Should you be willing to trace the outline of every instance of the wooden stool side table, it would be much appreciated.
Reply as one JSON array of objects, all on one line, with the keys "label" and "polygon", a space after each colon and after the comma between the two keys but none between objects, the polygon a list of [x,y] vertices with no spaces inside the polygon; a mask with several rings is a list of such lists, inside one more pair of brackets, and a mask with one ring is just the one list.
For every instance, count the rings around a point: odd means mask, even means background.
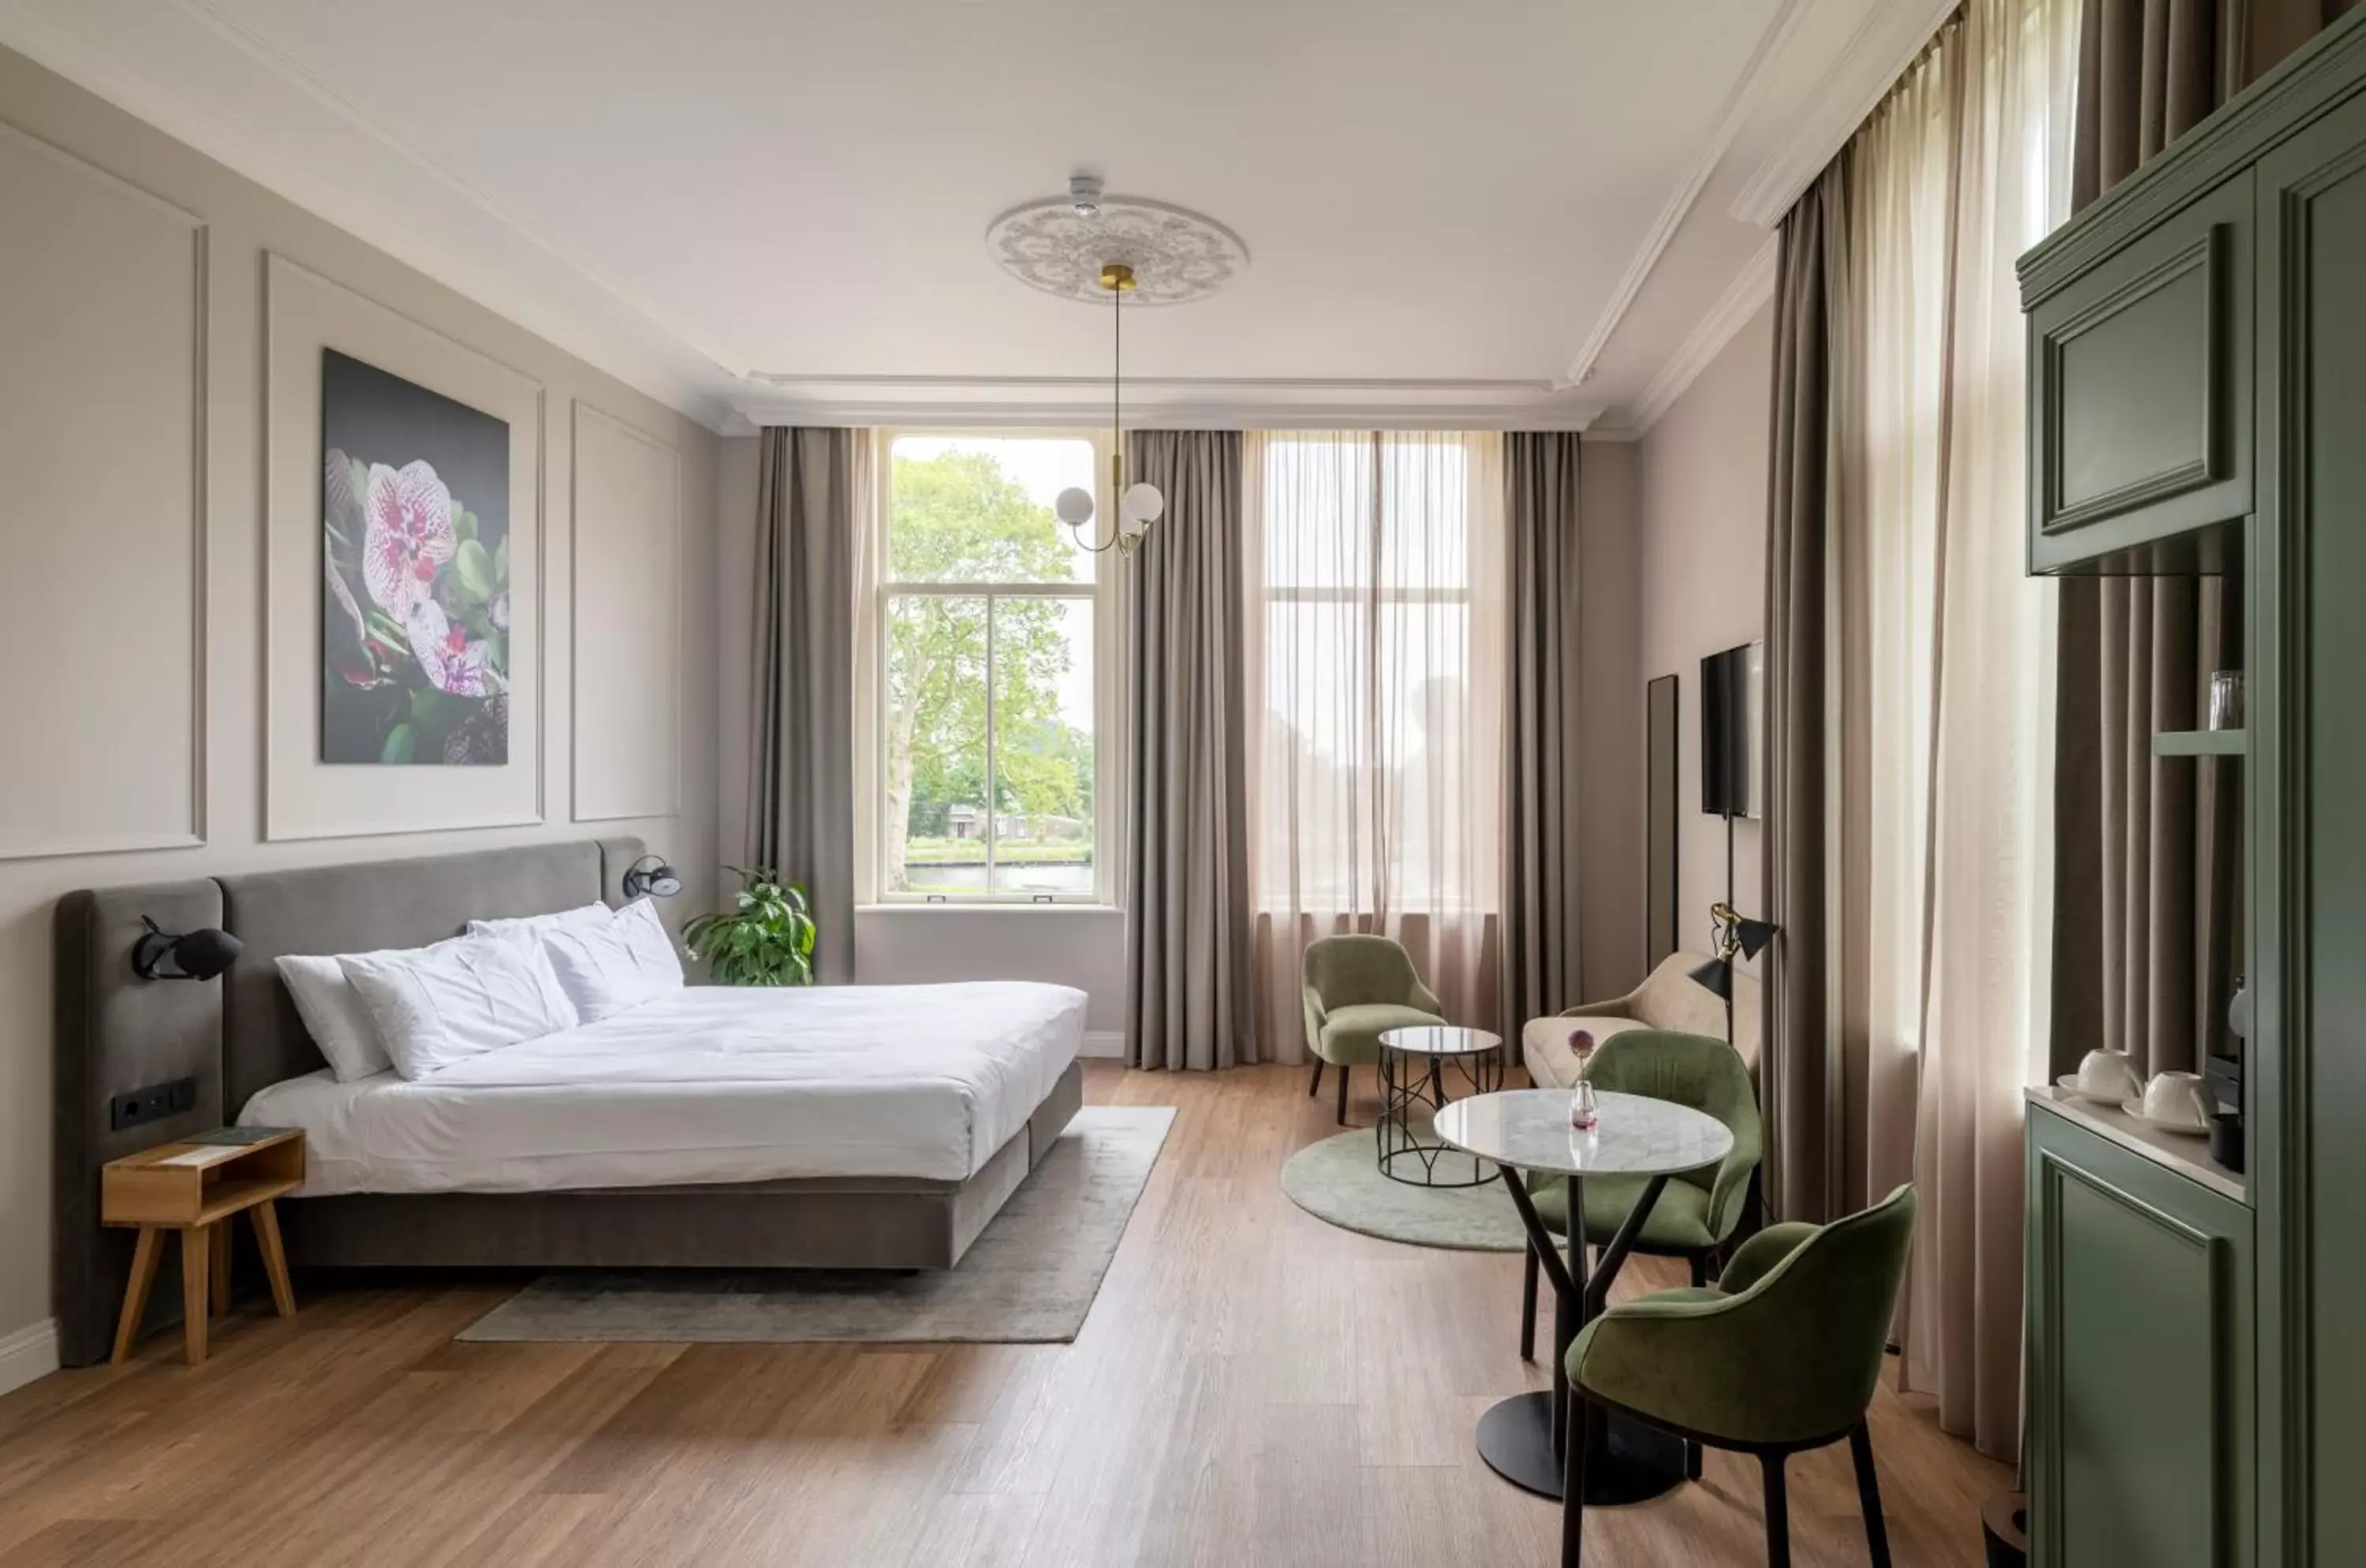
[{"label": "wooden stool side table", "polygon": [[118,1364],[130,1359],[159,1262],[165,1231],[179,1233],[186,1360],[195,1367],[207,1359],[208,1319],[227,1315],[231,1296],[231,1222],[242,1213],[251,1215],[278,1316],[292,1316],[295,1309],[274,1202],[300,1185],[305,1169],[302,1131],[289,1129],[245,1145],[166,1144],[108,1163],[102,1170],[102,1223],[139,1230],[111,1359]]}]

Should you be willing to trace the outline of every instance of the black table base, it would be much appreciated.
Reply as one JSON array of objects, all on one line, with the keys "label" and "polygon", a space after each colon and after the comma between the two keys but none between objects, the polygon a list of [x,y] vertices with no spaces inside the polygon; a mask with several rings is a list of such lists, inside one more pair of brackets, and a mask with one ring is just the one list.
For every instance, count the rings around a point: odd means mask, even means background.
[{"label": "black table base", "polygon": [[[1498,1474],[1528,1491],[1557,1499],[1562,1497],[1564,1416],[1571,1392],[1565,1368],[1568,1350],[1580,1328],[1605,1310],[1609,1291],[1666,1184],[1664,1174],[1649,1177],[1642,1193],[1591,1269],[1583,1237],[1583,1184],[1574,1175],[1562,1178],[1563,1213],[1569,1223],[1564,1252],[1542,1222],[1519,1172],[1506,1169],[1504,1181],[1555,1296],[1553,1388],[1502,1400],[1482,1416],[1476,1438],[1482,1458]],[[1684,1442],[1630,1420],[1597,1411],[1588,1426],[1585,1474],[1587,1505],[1617,1505],[1642,1501],[1671,1490],[1688,1476]]]},{"label": "black table base", "polygon": [[[1381,1043],[1378,1063],[1381,1083],[1381,1110],[1374,1129],[1378,1168],[1381,1174],[1403,1184],[1438,1189],[1470,1188],[1499,1180],[1499,1167],[1443,1144],[1429,1127],[1433,1118],[1452,1100],[1502,1089],[1506,1054],[1503,1045],[1446,1056],[1403,1050]],[[1456,1090],[1449,1098],[1449,1081]]]},{"label": "black table base", "polygon": [[[1684,1441],[1637,1421],[1605,1412],[1594,1416],[1585,1465],[1585,1503],[1589,1506],[1619,1506],[1645,1501],[1665,1494],[1687,1477]],[[1482,1416],[1477,1430],[1477,1446],[1483,1461],[1500,1476],[1534,1494],[1558,1500],[1563,1496],[1564,1464],[1555,1436],[1552,1393],[1538,1392],[1513,1396],[1496,1404]]]}]

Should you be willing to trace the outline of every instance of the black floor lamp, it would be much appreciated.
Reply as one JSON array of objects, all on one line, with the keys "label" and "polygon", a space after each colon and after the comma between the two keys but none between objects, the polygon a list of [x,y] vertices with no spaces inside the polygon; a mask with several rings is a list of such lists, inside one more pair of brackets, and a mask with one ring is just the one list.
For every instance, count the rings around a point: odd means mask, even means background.
[{"label": "black floor lamp", "polygon": [[1689,977],[1723,1000],[1726,1018],[1726,1039],[1729,1045],[1734,1045],[1733,971],[1736,953],[1754,961],[1779,932],[1779,927],[1770,922],[1741,915],[1732,903],[1734,816],[1727,813],[1727,897],[1712,907],[1711,919],[1716,936],[1717,956],[1689,971]]}]

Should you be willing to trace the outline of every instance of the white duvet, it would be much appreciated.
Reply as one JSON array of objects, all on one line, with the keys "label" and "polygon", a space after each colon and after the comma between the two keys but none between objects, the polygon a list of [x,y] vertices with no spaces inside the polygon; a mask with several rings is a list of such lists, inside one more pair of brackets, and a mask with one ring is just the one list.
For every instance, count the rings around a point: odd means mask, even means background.
[{"label": "white duvet", "polygon": [[1087,998],[1075,988],[1030,983],[986,982],[929,986],[783,989],[687,988],[594,1023],[479,1054],[411,1082],[389,1073],[340,1084],[327,1069],[263,1089],[241,1110],[242,1124],[303,1127],[308,1138],[307,1196],[356,1192],[508,1191],[852,1176],[964,1180],[1020,1128],[1079,1053]]}]

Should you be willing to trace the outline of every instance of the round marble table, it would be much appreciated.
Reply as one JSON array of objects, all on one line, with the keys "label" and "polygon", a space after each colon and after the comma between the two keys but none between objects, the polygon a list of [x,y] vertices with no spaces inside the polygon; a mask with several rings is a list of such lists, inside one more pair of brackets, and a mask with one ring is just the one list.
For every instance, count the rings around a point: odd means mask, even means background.
[{"label": "round marble table", "polygon": [[[1690,1107],[1634,1095],[1601,1092],[1598,1125],[1582,1133],[1569,1124],[1570,1093],[1564,1089],[1525,1089],[1484,1094],[1453,1102],[1437,1112],[1433,1123],[1441,1141],[1512,1170],[1504,1180],[1556,1295],[1552,1390],[1514,1396],[1493,1406],[1480,1420],[1477,1447],[1495,1472],[1531,1492],[1558,1498],[1562,1493],[1568,1397],[1566,1351],[1581,1328],[1602,1311],[1612,1283],[1669,1177],[1713,1167],[1731,1150],[1732,1134],[1721,1122]],[[1619,1505],[1659,1495],[1686,1477],[1683,1441],[1642,1424],[1596,1411],[1587,1426],[1586,1503]],[[1583,1224],[1583,1181],[1587,1175],[1644,1178],[1644,1191],[1589,1272]],[[1569,1224],[1564,1255],[1535,1212],[1521,1170],[1561,1176]]]},{"label": "round marble table", "polygon": [[1450,1025],[1426,1025],[1384,1030],[1377,1036],[1382,1108],[1374,1126],[1378,1168],[1382,1175],[1406,1184],[1436,1188],[1477,1187],[1498,1179],[1498,1168],[1443,1145],[1424,1124],[1447,1105],[1448,1078],[1461,1091],[1474,1094],[1501,1089],[1504,1064],[1502,1037],[1483,1030]]}]

